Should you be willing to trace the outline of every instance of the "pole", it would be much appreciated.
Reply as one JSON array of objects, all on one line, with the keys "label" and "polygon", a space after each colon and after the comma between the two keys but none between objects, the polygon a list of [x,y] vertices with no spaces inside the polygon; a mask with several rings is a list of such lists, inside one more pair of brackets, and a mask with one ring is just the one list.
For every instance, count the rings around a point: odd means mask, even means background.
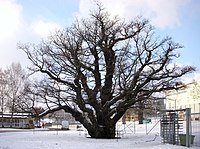
[{"label": "pole", "polygon": [[147,130],[147,122],[145,122],[146,134],[147,135],[148,135]]},{"label": "pole", "polygon": [[176,104],[178,96],[178,90],[176,85],[176,89],[174,90],[176,90],[176,94],[175,103],[175,113],[176,111]]},{"label": "pole", "polygon": [[136,133],[136,129],[135,120],[134,118],[134,135]]},{"label": "pole", "polygon": [[191,145],[191,128],[190,130],[191,126],[191,108],[186,108],[186,147],[190,147]]}]

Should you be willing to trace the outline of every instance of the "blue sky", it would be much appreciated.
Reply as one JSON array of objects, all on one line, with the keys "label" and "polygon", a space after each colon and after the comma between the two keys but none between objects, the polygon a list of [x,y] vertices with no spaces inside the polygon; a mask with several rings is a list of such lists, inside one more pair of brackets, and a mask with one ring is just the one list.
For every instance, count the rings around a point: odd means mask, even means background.
[{"label": "blue sky", "polygon": [[[21,51],[17,50],[16,46],[18,42],[27,43],[25,42],[38,43],[43,37],[43,39],[48,36],[49,32],[53,32],[57,28],[62,28],[71,24],[76,16],[86,17],[91,9],[94,7],[93,0],[25,0],[0,0],[0,68],[4,68],[8,66],[13,62],[20,62],[25,67],[29,64],[24,53]],[[141,15],[150,20],[151,22],[156,28],[158,35],[163,36],[169,35],[177,42],[185,46],[180,52],[181,56],[177,63],[184,65],[190,64],[196,66],[199,71],[200,69],[200,28],[200,0],[98,0],[101,1],[109,12],[114,15],[118,15],[122,18],[129,20],[133,19],[136,15]]]}]

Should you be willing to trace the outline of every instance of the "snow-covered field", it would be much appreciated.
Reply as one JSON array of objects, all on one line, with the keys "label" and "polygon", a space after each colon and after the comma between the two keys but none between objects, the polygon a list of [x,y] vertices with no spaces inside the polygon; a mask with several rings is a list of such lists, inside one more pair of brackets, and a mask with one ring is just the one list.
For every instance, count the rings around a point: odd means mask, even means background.
[{"label": "snow-covered field", "polygon": [[[147,135],[146,134],[152,127],[153,129],[154,124],[142,125],[138,125],[129,124],[125,125],[122,125],[117,128],[120,133],[121,139],[94,139],[88,138],[86,131],[78,131],[75,129],[71,129],[67,131],[49,131],[44,129],[28,130],[15,130],[12,132],[6,132],[10,129],[0,129],[0,149],[135,149],[185,149],[186,147],[171,145],[167,144],[163,144],[159,135],[159,124]],[[198,147],[190,147],[194,149],[200,148]]]}]

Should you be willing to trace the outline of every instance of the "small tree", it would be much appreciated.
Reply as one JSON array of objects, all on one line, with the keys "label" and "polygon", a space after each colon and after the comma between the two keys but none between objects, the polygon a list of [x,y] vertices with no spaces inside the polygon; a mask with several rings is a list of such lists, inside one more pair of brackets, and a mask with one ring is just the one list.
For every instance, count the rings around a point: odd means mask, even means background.
[{"label": "small tree", "polygon": [[12,63],[10,67],[8,67],[5,71],[5,77],[7,81],[7,92],[6,97],[7,95],[7,101],[6,106],[9,110],[11,113],[11,126],[9,127],[12,127],[13,116],[14,112],[22,112],[21,109],[17,108],[22,104],[21,100],[22,98],[20,97],[24,94],[24,90],[26,86],[27,77],[25,71],[24,71],[19,63]]},{"label": "small tree", "polygon": [[137,17],[134,21],[128,22],[121,20],[117,17],[112,18],[99,4],[97,10],[92,13],[90,18],[76,21],[72,26],[65,29],[57,31],[55,34],[50,36],[47,41],[43,41],[37,46],[30,44],[23,44],[19,45],[19,49],[23,49],[34,66],[30,68],[35,72],[39,71],[46,75],[46,80],[41,81],[37,87],[38,89],[37,95],[44,100],[47,106],[45,114],[62,109],[69,113],[87,129],[90,136],[94,138],[115,138],[115,125],[127,110],[135,104],[144,100],[154,93],[163,91],[173,89],[175,81],[182,76],[190,72],[194,71],[194,68],[189,66],[181,67],[172,64],[172,60],[178,57],[176,50],[182,48],[178,43],[173,42],[171,38],[167,37],[161,40],[155,37],[153,28],[148,21]]},{"label": "small tree", "polygon": [[5,74],[0,68],[0,102],[1,112],[3,113],[5,110],[6,96],[7,92],[6,87],[7,89],[7,80],[5,78]]},{"label": "small tree", "polygon": [[196,100],[200,99],[200,86],[199,82],[194,81],[193,84],[191,92],[191,95],[194,100]]},{"label": "small tree", "polygon": [[[7,82],[4,71],[0,69],[0,113],[2,113],[2,117],[3,117],[3,113],[4,113],[6,109],[7,97]],[[2,118],[1,124],[2,122],[2,127],[4,127],[4,122]]]}]

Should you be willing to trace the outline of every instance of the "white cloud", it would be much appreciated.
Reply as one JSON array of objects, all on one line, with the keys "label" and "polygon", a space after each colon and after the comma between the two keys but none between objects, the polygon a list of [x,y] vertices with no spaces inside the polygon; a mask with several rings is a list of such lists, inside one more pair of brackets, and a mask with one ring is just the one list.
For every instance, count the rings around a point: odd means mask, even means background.
[{"label": "white cloud", "polygon": [[19,30],[21,23],[22,20],[21,15],[22,7],[14,2],[13,0],[12,1],[6,0],[2,0],[4,1],[0,1],[0,22],[1,20],[0,27],[0,44],[4,43],[5,41],[6,40],[11,37]]},{"label": "white cloud", "polygon": [[56,27],[57,28],[60,26],[55,23],[49,21],[45,21],[41,19],[39,20],[35,20],[29,23],[24,19],[23,12],[23,7],[19,4],[18,4],[16,0],[0,0],[0,53],[0,68],[4,68],[8,66],[13,62],[20,62],[23,66],[27,66],[28,61],[25,54],[24,55],[23,51],[17,50],[17,43],[20,42],[31,42],[36,43],[40,41],[42,37],[43,38],[47,37],[50,32],[54,32]]},{"label": "white cloud", "polygon": [[0,45],[0,67],[5,67],[13,62],[10,62],[14,59],[18,60],[17,58],[19,53],[17,52],[16,51],[16,40],[18,37],[16,36],[19,32],[22,27],[23,22],[22,15],[22,7],[19,5],[13,0],[1,0],[0,3]]},{"label": "white cloud", "polygon": [[[186,6],[189,2],[191,0],[114,0],[116,1],[110,0],[100,0],[107,10],[111,13],[116,15],[116,14],[123,18],[130,19],[131,19],[139,15],[141,15],[148,19],[150,19],[153,25],[163,28],[164,27],[172,27],[180,24],[180,11],[182,7]],[[80,0],[80,6],[79,4],[80,14],[88,14],[89,10],[93,7],[94,7],[94,0]]]},{"label": "white cloud", "polygon": [[30,26],[31,30],[34,30],[32,31],[40,37],[44,37],[43,38],[47,37],[50,33],[52,33],[56,31],[56,29],[59,29],[60,28],[59,25],[53,22],[48,22],[43,20],[39,20],[35,22],[33,22]]}]

